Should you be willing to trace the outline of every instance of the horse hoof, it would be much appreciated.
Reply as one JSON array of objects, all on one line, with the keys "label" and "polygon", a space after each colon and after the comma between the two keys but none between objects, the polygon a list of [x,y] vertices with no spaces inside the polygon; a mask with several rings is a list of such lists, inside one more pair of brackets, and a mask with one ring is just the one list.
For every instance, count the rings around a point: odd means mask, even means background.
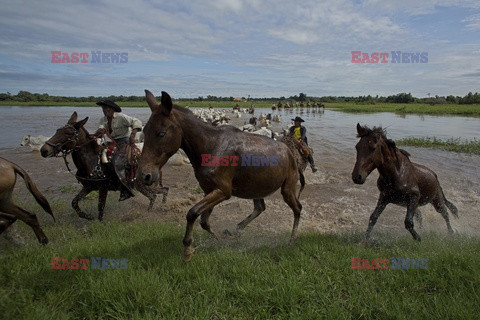
[{"label": "horse hoof", "polygon": [[94,220],[94,217],[92,215],[88,214],[83,214],[78,216],[81,218],[83,218],[89,220]]},{"label": "horse hoof", "polygon": [[191,260],[195,251],[195,249],[193,247],[189,246],[184,248],[184,253],[183,260],[186,262],[192,261]]},{"label": "horse hoof", "polygon": [[368,240],[365,239],[363,240],[359,243],[358,244],[359,246],[364,248],[368,247]]},{"label": "horse hoof", "polygon": [[41,244],[42,245],[44,246],[48,244],[49,241],[47,237],[42,237],[39,241]]},{"label": "horse hoof", "polygon": [[223,232],[224,237],[232,238],[236,238],[240,237],[241,233],[240,234],[240,230],[238,230],[238,229],[232,232],[227,229],[226,228]]}]

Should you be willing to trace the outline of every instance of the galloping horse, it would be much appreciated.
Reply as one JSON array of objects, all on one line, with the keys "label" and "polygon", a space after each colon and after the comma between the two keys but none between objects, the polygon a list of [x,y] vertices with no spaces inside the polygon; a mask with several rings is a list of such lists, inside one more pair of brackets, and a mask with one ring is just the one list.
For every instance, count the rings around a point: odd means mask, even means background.
[{"label": "galloping horse", "polygon": [[[298,169],[293,155],[285,144],[263,136],[243,132],[234,127],[228,126],[214,127],[203,122],[194,116],[192,112],[185,108],[173,105],[171,98],[166,92],[162,92],[161,104],[158,103],[152,93],[145,89],[147,102],[153,113],[144,128],[145,138],[144,152],[140,161],[138,176],[145,184],[150,185],[159,179],[161,169],[168,159],[181,147],[188,157],[200,186],[205,193],[205,197],[188,211],[186,232],[183,240],[185,261],[189,261],[194,253],[192,231],[195,220],[201,215],[201,227],[216,237],[209,224],[209,217],[215,205],[234,196],[246,199],[253,199],[254,210],[249,216],[237,225],[237,231],[243,229],[265,209],[264,198],[280,188],[284,200],[294,212],[294,222],[290,240],[295,241],[302,207],[296,194],[296,185],[298,178]],[[209,157],[223,159],[225,165],[219,166],[204,162]],[[263,166],[252,159],[270,159],[270,163]]]},{"label": "galloping horse", "polygon": [[447,207],[457,219],[458,217],[457,208],[446,199],[436,175],[432,170],[424,166],[410,161],[408,152],[397,148],[394,141],[386,138],[385,131],[380,127],[371,129],[365,126],[363,127],[357,124],[357,135],[360,139],[356,146],[357,154],[357,159],[352,174],[352,181],[357,184],[363,184],[368,176],[374,169],[378,169],[380,175],[377,181],[377,186],[380,191],[380,194],[377,205],[370,217],[365,240],[368,241],[371,232],[378,218],[385,208],[387,204],[392,203],[407,207],[407,212],[405,222],[405,227],[412,235],[414,239],[420,241],[420,237],[414,229],[413,216],[419,213],[418,207],[430,203],[434,206],[435,210],[441,214],[446,222],[449,233],[454,233],[449,221]]},{"label": "galloping horse", "polygon": [[[92,215],[84,212],[79,207],[78,202],[85,197],[92,191],[99,190],[98,209],[98,219],[102,221],[108,191],[120,191],[120,182],[110,163],[105,164],[101,162],[102,147],[96,141],[96,139],[92,139],[84,126],[89,117],[77,122],[77,113],[74,112],[66,125],[58,129],[55,134],[42,147],[40,151],[43,157],[52,157],[62,153],[64,157],[71,152],[73,161],[77,169],[76,178],[83,186],[82,190],[78,193],[72,201],[72,205],[79,217],[91,220],[95,219]],[[156,198],[157,191],[163,192],[163,202],[165,202],[168,192],[168,188],[161,186],[161,175],[157,186],[147,187],[135,179],[135,187],[150,200],[148,210],[152,208]]]},{"label": "galloping horse", "polygon": [[31,227],[35,233],[39,242],[44,245],[48,244],[48,239],[41,228],[37,218],[33,213],[27,211],[13,203],[12,196],[16,180],[16,174],[22,176],[28,189],[41,207],[55,219],[48,201],[41,193],[26,172],[22,168],[15,164],[0,157],[0,234],[18,219],[20,219]]}]

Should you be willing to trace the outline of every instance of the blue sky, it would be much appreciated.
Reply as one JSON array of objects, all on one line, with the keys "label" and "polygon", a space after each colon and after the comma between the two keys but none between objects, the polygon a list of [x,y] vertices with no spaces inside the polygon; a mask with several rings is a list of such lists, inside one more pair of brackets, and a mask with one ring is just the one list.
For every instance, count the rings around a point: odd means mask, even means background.
[{"label": "blue sky", "polygon": [[[462,95],[480,90],[480,1],[434,0],[362,0],[292,1],[287,0],[135,1],[114,0],[102,1],[14,1],[0,0],[0,91],[16,94],[19,90],[69,96],[143,95],[145,88],[157,94],[167,90],[173,97],[226,96],[279,97],[305,93],[309,96],[326,96],[390,95],[410,91],[414,96],[439,95]],[[428,62],[420,64],[351,64],[351,51],[374,52],[397,52],[428,52]],[[98,50],[104,53],[128,52],[128,63],[80,64],[52,63],[51,51],[91,53]]]}]

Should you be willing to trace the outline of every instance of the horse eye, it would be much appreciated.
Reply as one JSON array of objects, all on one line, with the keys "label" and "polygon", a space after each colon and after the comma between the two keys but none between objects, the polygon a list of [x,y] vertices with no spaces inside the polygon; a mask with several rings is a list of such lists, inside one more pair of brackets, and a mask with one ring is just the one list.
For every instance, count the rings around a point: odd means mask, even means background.
[{"label": "horse eye", "polygon": [[156,137],[163,138],[161,137],[165,136],[166,132],[164,131],[159,131],[156,135],[158,136]]}]

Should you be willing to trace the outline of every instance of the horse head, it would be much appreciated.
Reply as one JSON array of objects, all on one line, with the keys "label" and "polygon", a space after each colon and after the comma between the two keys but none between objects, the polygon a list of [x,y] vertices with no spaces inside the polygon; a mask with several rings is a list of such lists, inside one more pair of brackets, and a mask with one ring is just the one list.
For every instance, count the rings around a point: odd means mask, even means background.
[{"label": "horse head", "polygon": [[173,105],[172,100],[168,93],[162,91],[161,103],[159,104],[152,93],[145,89],[146,96],[146,100],[152,112],[150,117],[144,128],[144,146],[139,166],[139,178],[145,185],[150,185],[159,179],[161,169],[168,159],[176,153],[180,147],[182,142],[182,132],[181,127],[178,123],[173,111],[172,113]]},{"label": "horse head", "polygon": [[357,137],[361,139],[355,146],[357,153],[356,162],[352,174],[352,179],[355,184],[363,184],[370,173],[383,164],[387,151],[388,153],[389,144],[395,143],[392,140],[387,144],[384,131],[381,127],[371,129],[366,126],[361,126],[357,123]]},{"label": "horse head", "polygon": [[66,125],[58,129],[54,135],[42,146],[40,150],[42,157],[55,157],[58,153],[63,152],[63,153],[74,150],[77,146],[79,142],[81,129],[85,124],[88,120],[88,117],[82,120],[77,122],[77,118],[78,116],[76,112],[74,112]]}]

